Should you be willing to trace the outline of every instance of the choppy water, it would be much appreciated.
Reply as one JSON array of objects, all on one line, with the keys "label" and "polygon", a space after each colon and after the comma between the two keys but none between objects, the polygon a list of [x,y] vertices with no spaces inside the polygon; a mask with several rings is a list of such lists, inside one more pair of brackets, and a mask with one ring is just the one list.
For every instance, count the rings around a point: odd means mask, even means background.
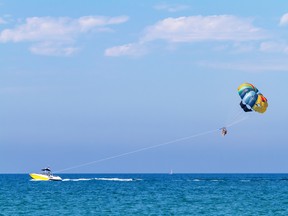
[{"label": "choppy water", "polygon": [[0,215],[75,215],[224,215],[288,215],[288,174],[175,174],[171,175],[165,174],[71,174],[60,175],[65,180],[61,182],[31,181],[28,175],[10,175],[2,174],[0,178]]}]

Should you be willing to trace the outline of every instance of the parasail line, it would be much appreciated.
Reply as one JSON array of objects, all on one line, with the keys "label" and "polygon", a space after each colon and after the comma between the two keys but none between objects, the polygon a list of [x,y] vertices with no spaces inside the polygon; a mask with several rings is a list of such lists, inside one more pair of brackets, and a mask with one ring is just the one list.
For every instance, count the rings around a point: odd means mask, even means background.
[{"label": "parasail line", "polygon": [[248,117],[244,117],[238,120],[236,120],[225,127],[230,127],[239,123],[247,119],[248,119]]},{"label": "parasail line", "polygon": [[138,150],[131,151],[117,155],[89,162],[74,166],[60,170],[54,172],[57,173],[69,170],[74,169],[93,164],[102,162],[113,159],[129,155],[143,151],[151,149],[156,148],[170,144],[186,140],[197,137],[212,133],[213,133],[220,130],[219,129],[216,129],[204,132],[203,132],[189,136],[177,139],[163,143],[152,146],[147,147],[138,149]]},{"label": "parasail line", "polygon": [[245,113],[245,111],[244,113],[242,109],[238,111],[233,117],[234,118],[232,118],[228,121],[226,121],[226,125],[228,126],[234,123],[234,122],[238,122],[239,119],[242,119]]},{"label": "parasail line", "polygon": [[243,113],[243,110],[242,109],[238,111],[233,117],[232,119],[231,117],[231,120],[227,122],[226,122],[229,126],[230,122],[233,122],[237,120],[237,118],[238,120],[240,116],[241,117]]}]

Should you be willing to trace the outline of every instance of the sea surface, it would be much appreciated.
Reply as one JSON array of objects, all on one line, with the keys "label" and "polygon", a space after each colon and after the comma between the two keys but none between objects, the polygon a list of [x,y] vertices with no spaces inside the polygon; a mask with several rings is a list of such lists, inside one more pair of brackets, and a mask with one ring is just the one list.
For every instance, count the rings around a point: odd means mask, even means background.
[{"label": "sea surface", "polygon": [[65,180],[61,182],[39,181],[31,181],[28,174],[1,174],[0,179],[0,216],[23,215],[127,215],[218,215],[224,216],[261,215],[288,215],[288,174],[171,174],[65,174],[59,175]]}]

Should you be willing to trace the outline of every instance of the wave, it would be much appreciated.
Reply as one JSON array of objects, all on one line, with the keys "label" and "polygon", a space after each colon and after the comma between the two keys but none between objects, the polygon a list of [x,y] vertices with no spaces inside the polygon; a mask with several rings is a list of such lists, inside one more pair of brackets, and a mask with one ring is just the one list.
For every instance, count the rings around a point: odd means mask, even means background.
[{"label": "wave", "polygon": [[226,180],[220,179],[194,179],[191,181],[195,182],[199,182],[204,181],[208,182],[206,181],[213,182],[221,182]]}]

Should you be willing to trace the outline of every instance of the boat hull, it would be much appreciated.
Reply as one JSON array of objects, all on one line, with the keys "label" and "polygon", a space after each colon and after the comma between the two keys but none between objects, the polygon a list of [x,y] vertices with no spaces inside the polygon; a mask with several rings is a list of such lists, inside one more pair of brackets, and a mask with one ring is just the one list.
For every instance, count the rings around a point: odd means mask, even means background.
[{"label": "boat hull", "polygon": [[42,174],[34,173],[30,173],[32,174],[28,174],[30,175],[32,179],[40,181],[62,181],[61,177],[57,176],[50,176]]}]

